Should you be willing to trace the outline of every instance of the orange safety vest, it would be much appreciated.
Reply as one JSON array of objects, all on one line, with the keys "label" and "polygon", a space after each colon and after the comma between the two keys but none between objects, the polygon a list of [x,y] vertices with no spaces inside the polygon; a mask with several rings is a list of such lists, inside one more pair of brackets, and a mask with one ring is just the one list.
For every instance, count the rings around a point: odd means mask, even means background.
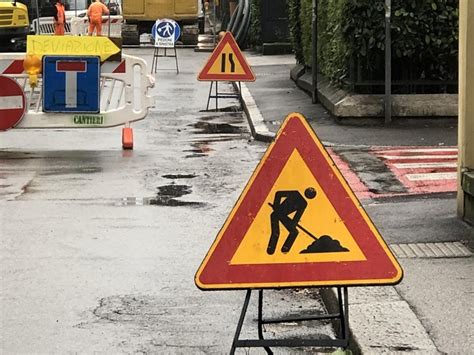
[{"label": "orange safety vest", "polygon": [[54,4],[57,10],[57,19],[58,20],[54,19],[54,31],[55,35],[64,35],[65,33],[65,10],[63,5],[58,2],[58,3]]},{"label": "orange safety vest", "polygon": [[64,24],[65,22],[65,9],[63,4],[60,4],[59,2],[55,4],[57,11],[57,20],[54,21],[59,24]]},{"label": "orange safety vest", "polygon": [[90,19],[90,22],[98,23],[100,22],[101,24],[103,14],[108,14],[109,12],[108,8],[102,3],[100,2],[94,2],[89,6],[88,11],[88,13],[87,13]]}]

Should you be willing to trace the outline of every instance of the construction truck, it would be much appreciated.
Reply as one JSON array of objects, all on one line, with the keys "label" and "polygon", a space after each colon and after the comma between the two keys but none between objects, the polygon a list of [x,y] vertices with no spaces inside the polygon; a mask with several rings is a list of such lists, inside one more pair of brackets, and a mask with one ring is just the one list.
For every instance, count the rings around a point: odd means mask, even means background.
[{"label": "construction truck", "polygon": [[156,20],[165,18],[177,21],[181,28],[182,32],[180,41],[184,44],[197,44],[198,40],[199,31],[203,29],[204,17],[201,0],[122,0],[122,9],[125,22],[122,28],[122,39],[124,44],[140,44],[140,35],[144,33],[150,33],[152,27]]},{"label": "construction truck", "polygon": [[0,50],[19,49],[26,43],[26,37],[29,32],[29,19],[27,6],[15,0],[0,0]]}]

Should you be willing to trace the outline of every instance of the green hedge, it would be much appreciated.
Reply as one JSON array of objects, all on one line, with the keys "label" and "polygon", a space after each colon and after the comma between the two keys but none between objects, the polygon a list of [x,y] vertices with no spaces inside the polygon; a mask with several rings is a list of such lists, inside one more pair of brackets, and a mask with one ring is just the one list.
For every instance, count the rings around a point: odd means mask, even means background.
[{"label": "green hedge", "polygon": [[312,62],[312,32],[312,0],[300,0],[300,11],[301,31],[302,51],[303,53],[304,63],[310,66]]},{"label": "green hedge", "polygon": [[[392,34],[393,76],[394,80],[457,80],[458,24],[458,0],[392,0]],[[384,66],[384,0],[318,0],[318,56],[319,70],[334,82],[340,82],[348,80],[383,80]],[[291,34],[297,61],[307,66],[311,66],[311,32],[312,0],[287,0],[290,12]],[[299,16],[294,15],[299,9]]]},{"label": "green hedge", "polygon": [[249,32],[249,45],[254,46],[258,46],[262,44],[261,35],[261,25],[260,18],[261,20],[260,7],[260,0],[251,0],[250,8],[251,14],[251,20]]},{"label": "green hedge", "polygon": [[300,2],[302,0],[287,0],[288,6],[288,11],[289,29],[291,42],[294,50],[296,61],[301,64],[305,64],[305,59],[303,53],[303,45],[301,36],[302,34],[300,17],[301,19],[300,7],[301,9]]}]

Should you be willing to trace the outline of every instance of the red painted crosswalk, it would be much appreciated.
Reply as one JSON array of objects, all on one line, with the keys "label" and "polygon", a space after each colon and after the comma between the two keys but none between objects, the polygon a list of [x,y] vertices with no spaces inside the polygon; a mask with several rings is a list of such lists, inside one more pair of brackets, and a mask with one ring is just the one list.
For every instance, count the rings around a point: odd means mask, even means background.
[{"label": "red painted crosswalk", "polygon": [[447,192],[452,192],[457,190],[457,154],[458,152],[456,147],[393,147],[387,148],[373,148],[371,153],[383,161],[406,188],[409,193],[413,194]]}]

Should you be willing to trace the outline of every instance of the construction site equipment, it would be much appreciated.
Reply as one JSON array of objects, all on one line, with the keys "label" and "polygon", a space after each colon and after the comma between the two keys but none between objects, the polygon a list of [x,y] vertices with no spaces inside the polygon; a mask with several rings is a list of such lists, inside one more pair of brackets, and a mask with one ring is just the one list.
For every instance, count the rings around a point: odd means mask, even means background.
[{"label": "construction site equipment", "polygon": [[7,48],[5,47],[10,47],[18,42],[22,42],[23,44],[29,31],[29,19],[27,6],[15,0],[0,0],[0,47]]},{"label": "construction site equipment", "polygon": [[199,32],[199,22],[204,20],[202,12],[201,0],[123,0],[122,6],[123,16],[125,20],[122,30],[123,44],[133,44],[138,45],[140,42],[139,38],[142,33],[150,33],[152,27],[156,20],[165,18],[177,21],[182,29],[181,41],[185,44],[193,45],[197,44]]}]

